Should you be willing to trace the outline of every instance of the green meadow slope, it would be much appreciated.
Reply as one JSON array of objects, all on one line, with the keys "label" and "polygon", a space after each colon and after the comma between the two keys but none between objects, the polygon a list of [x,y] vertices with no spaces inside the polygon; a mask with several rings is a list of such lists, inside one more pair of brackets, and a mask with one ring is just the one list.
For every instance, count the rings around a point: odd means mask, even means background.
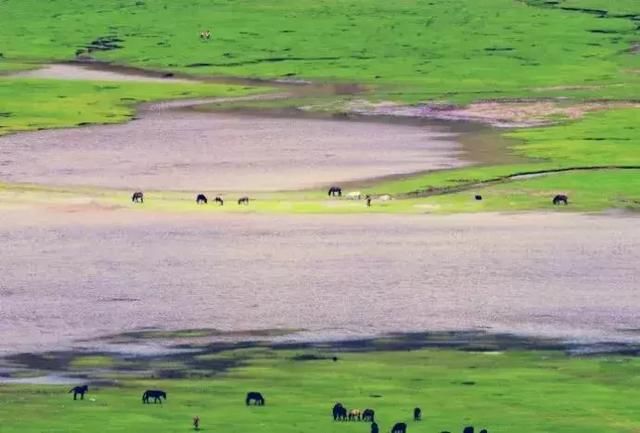
[{"label": "green meadow slope", "polygon": [[[192,0],[188,5],[170,0],[94,0],[90,2],[75,0],[5,0],[2,4],[3,25],[0,34],[0,48],[6,63],[70,59],[98,38],[115,38],[111,50],[90,52],[95,58],[148,68],[159,68],[192,73],[245,76],[266,78],[292,76],[322,80],[345,80],[379,85],[381,94],[401,100],[444,98],[462,100],[484,98],[529,96],[535,89],[571,85],[604,86],[587,92],[592,96],[623,98],[640,88],[640,57],[631,53],[638,40],[638,23],[628,15],[639,13],[635,0],[567,0],[558,2],[505,0],[396,1],[370,0],[301,0],[293,2],[278,1]],[[207,42],[199,39],[199,31],[212,30],[213,38]],[[606,16],[580,8],[605,10]]]},{"label": "green meadow slope", "polygon": [[[434,101],[461,104],[482,100],[540,99],[574,105],[585,101],[640,100],[640,4],[635,0],[507,0],[395,1],[368,0],[280,1],[193,0],[188,5],[167,0],[94,0],[89,3],[76,0],[4,0],[0,5],[3,21],[0,31],[0,71],[33,67],[45,62],[71,60],[79,53],[103,60],[146,68],[169,70],[196,75],[217,75],[268,78],[293,78],[364,83],[370,90],[357,98],[414,103]],[[573,210],[632,209],[640,208],[640,190],[637,186],[638,171],[615,169],[640,166],[638,109],[627,107],[594,112],[575,120],[557,117],[557,125],[505,132],[519,142],[512,150],[522,158],[519,164],[488,165],[424,174],[360,187],[371,194],[390,194],[405,198],[368,210],[352,203],[327,204],[322,192],[265,195],[253,209],[268,212],[439,212],[547,209],[552,195],[559,192],[570,194]],[[257,90],[239,87],[191,84],[117,84],[0,78],[0,133],[80,124],[122,121],[131,116],[133,103],[145,100],[206,95],[239,95]],[[571,168],[606,167],[610,169],[590,172],[567,172],[536,178],[505,181],[511,174]],[[159,206],[168,209],[192,209],[187,200],[177,199]],[[492,198],[481,203],[470,201],[470,190]],[[212,40],[200,40],[199,31],[211,29]],[[4,185],[1,191],[20,192],[26,188]],[[263,107],[284,103],[263,101]],[[107,201],[120,201],[104,192]]]}]

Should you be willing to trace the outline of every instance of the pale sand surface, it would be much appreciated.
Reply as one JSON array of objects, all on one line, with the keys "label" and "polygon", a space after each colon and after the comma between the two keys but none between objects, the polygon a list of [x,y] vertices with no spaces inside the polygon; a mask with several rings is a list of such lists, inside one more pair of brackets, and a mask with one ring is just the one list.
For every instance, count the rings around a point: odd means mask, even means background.
[{"label": "pale sand surface", "polygon": [[166,110],[151,107],[143,112],[140,119],[124,124],[41,131],[0,137],[0,181],[57,185],[81,185],[130,189],[229,191],[258,191],[296,189],[426,170],[458,167],[466,163],[459,158],[460,148],[453,135],[427,127],[353,121],[279,118]]},{"label": "pale sand surface", "polygon": [[17,72],[11,75],[17,77],[67,80],[107,81],[128,81],[151,82],[178,83],[193,82],[193,80],[180,79],[171,77],[165,78],[142,73],[122,72],[95,67],[90,65],[58,64],[50,64],[38,69]]},{"label": "pale sand surface", "polygon": [[640,341],[638,271],[640,260],[640,232],[636,218],[621,216],[590,216],[570,214],[492,214],[449,216],[345,216],[163,215],[146,212],[95,209],[70,213],[25,208],[1,209],[0,242],[4,248],[0,260],[0,353],[95,347],[106,343],[85,340],[147,327],[164,329],[211,328],[230,330],[293,328],[307,331],[290,337],[305,340],[339,339],[374,336],[390,332],[469,329],[563,338],[580,341]]}]

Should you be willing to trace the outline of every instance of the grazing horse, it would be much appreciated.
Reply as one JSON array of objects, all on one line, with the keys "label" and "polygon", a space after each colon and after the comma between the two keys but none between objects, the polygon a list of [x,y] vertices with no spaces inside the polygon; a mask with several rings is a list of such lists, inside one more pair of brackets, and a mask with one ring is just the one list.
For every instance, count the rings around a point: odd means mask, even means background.
[{"label": "grazing horse", "polygon": [[239,204],[237,205],[248,205],[249,203],[249,197],[245,196],[240,198],[239,198],[237,203]]},{"label": "grazing horse", "polygon": [[552,202],[553,202],[554,205],[559,205],[560,203],[564,203],[564,205],[567,205],[568,203],[568,196],[563,194],[559,194],[554,197]]},{"label": "grazing horse", "polygon": [[483,199],[482,195],[475,195],[475,200],[480,201]]},{"label": "grazing horse", "polygon": [[80,394],[82,401],[84,398],[84,394],[88,392],[88,385],[84,385],[82,386],[77,386],[71,389],[68,393],[72,393],[73,391],[73,399],[76,400],[78,394]]},{"label": "grazing horse", "polygon": [[342,195],[342,190],[340,187],[336,186],[333,186],[329,188],[328,192],[328,196],[336,196],[341,197]]},{"label": "grazing horse", "polygon": [[148,390],[144,392],[142,396],[142,400],[143,404],[148,404],[151,397],[152,398],[154,399],[154,404],[158,403],[162,404],[162,398],[167,399],[167,395],[166,392],[159,390]]},{"label": "grazing horse", "polygon": [[223,196],[216,196],[214,200],[214,202],[219,203],[220,206],[222,206],[224,205],[224,201],[222,197]]},{"label": "grazing horse", "polygon": [[413,411],[413,415],[414,421],[420,421],[421,419],[421,410],[419,407],[415,407]]},{"label": "grazing horse", "polygon": [[346,420],[347,418],[347,411],[341,403],[336,403],[333,408],[332,411],[334,421],[342,420]]},{"label": "grazing horse", "polygon": [[132,196],[132,202],[137,203],[137,202],[142,203],[144,202],[144,198],[143,192],[137,191],[139,192],[134,192]]},{"label": "grazing horse", "polygon": [[360,421],[361,419],[361,411],[358,409],[353,409],[349,411],[348,416],[348,420],[351,421]]},{"label": "grazing horse", "polygon": [[474,433],[474,427],[472,426],[468,426],[463,429],[463,433]]},{"label": "grazing horse", "polygon": [[202,204],[207,204],[208,202],[207,197],[203,194],[198,194],[196,199],[196,203],[199,204],[204,203]]},{"label": "grazing horse", "polygon": [[407,424],[405,423],[396,423],[393,427],[391,431],[391,433],[406,433],[407,429]]},{"label": "grazing horse", "polygon": [[379,433],[379,428],[377,423],[375,422],[374,421],[371,425],[371,428],[370,433]]},{"label": "grazing horse", "polygon": [[362,197],[362,193],[359,191],[355,191],[353,192],[349,192],[346,196],[347,199],[356,200],[360,200]]},{"label": "grazing horse", "polygon": [[375,413],[373,409],[366,408],[362,413],[362,421],[374,422],[374,419]]},{"label": "grazing horse", "polygon": [[487,433],[489,432],[485,429],[483,429],[479,431],[481,432],[479,433]]},{"label": "grazing horse", "polygon": [[253,401],[255,406],[256,405],[262,406],[265,404],[265,400],[261,393],[259,392],[248,392],[246,398],[245,402],[247,406]]}]

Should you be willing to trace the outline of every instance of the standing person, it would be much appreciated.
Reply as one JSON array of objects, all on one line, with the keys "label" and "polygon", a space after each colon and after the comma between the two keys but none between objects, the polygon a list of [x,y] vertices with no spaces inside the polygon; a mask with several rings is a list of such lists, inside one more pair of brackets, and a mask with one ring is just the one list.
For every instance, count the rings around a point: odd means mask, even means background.
[{"label": "standing person", "polygon": [[367,208],[368,207],[372,206],[371,205],[371,197],[370,195],[366,195],[365,199],[366,199]]},{"label": "standing person", "polygon": [[200,429],[199,428],[200,420],[198,416],[195,416],[193,419],[193,424],[194,428],[196,431]]}]

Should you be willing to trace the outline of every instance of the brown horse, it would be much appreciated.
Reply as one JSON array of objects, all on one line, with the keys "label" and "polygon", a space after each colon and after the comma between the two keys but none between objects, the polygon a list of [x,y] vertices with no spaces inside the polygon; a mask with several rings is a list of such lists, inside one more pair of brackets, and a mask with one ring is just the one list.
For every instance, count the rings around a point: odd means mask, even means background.
[{"label": "brown horse", "polygon": [[361,419],[361,411],[358,409],[353,409],[349,411],[348,416],[348,420],[351,421],[360,421]]}]

